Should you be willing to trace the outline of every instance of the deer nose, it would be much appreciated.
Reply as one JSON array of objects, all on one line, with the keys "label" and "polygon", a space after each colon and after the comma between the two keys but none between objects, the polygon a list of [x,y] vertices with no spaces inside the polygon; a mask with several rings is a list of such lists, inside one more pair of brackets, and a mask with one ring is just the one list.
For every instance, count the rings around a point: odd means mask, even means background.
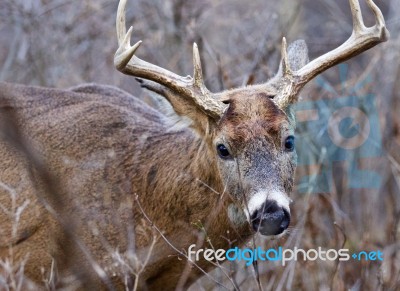
[{"label": "deer nose", "polygon": [[253,229],[258,232],[258,231],[263,235],[277,235],[283,232],[289,226],[290,220],[290,215],[288,211],[284,208],[278,205],[276,201],[267,200],[262,206],[251,215],[251,221]]}]

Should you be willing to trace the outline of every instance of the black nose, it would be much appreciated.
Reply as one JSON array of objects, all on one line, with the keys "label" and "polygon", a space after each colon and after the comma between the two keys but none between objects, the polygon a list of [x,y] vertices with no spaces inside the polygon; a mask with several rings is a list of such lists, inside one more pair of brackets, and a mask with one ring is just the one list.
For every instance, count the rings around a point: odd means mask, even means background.
[{"label": "black nose", "polygon": [[252,226],[255,231],[259,231],[263,235],[277,235],[283,232],[289,226],[290,220],[290,215],[287,210],[277,205],[276,201],[271,201],[267,200],[262,206],[261,208],[256,211],[252,214],[251,219]]}]

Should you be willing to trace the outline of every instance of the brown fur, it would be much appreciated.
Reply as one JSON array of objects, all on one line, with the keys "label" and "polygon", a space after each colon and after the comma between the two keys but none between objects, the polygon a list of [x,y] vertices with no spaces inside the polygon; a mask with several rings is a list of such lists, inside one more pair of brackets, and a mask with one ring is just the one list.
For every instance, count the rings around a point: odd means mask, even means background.
[{"label": "brown fur", "polygon": [[[118,267],[113,268],[111,253],[117,250],[124,255],[132,241],[128,241],[130,225],[135,227],[134,243],[139,257],[145,255],[152,238],[151,226],[145,219],[135,200],[136,193],[145,213],[178,250],[185,250],[198,239],[199,228],[194,224],[207,226],[207,234],[215,248],[228,248],[227,238],[239,245],[252,233],[247,224],[237,227],[228,220],[226,207],[233,199],[228,195],[222,195],[224,186],[219,175],[214,149],[190,128],[174,131],[169,128],[167,118],[127,93],[115,88],[94,85],[66,91],[6,84],[0,86],[2,93],[2,117],[7,118],[6,109],[14,113],[11,121],[20,135],[23,149],[7,135],[3,135],[0,145],[0,153],[3,158],[0,167],[0,181],[17,192],[16,205],[21,205],[29,199],[29,204],[22,213],[17,233],[12,235],[13,218],[0,211],[1,232],[0,253],[1,258],[9,256],[10,246],[16,262],[28,255],[26,274],[37,283],[43,281],[42,266],[47,272],[54,258],[61,277],[71,273],[84,279],[82,286],[93,286],[98,284],[97,274],[93,271],[93,261],[106,270],[109,277],[122,275]],[[187,262],[178,260],[176,252],[157,235],[158,239],[147,267],[141,277],[141,283],[152,289],[169,289],[175,286]],[[254,123],[263,117],[267,121],[277,114],[284,120],[284,114],[275,108],[272,101],[256,96],[259,111],[256,117],[250,116],[254,110],[251,106],[243,111],[241,99],[236,100],[238,108],[232,108],[223,123],[232,123],[232,131],[236,121],[230,121],[230,113]],[[0,191],[0,202],[7,209],[11,208],[10,194],[3,186]],[[265,124],[266,137],[270,129],[276,131],[279,126],[278,122],[269,124],[259,121],[261,128]],[[193,281],[201,273],[195,269],[185,285]],[[203,261],[198,264],[205,269],[212,267]],[[56,183],[56,188],[48,188],[48,183]],[[73,229],[65,230],[66,225],[72,225]],[[58,193],[45,193],[50,189]],[[108,284],[116,283],[112,279]]]},{"label": "brown fur", "polygon": [[[195,107],[189,110],[191,121],[190,127],[176,127],[170,118],[127,93],[113,87],[98,85],[84,85],[66,90],[22,86],[4,83],[0,84],[0,118],[2,122],[0,146],[2,161],[0,165],[0,202],[3,209],[11,209],[29,202],[21,213],[17,230],[13,232],[16,218],[5,211],[0,211],[0,258],[11,258],[17,262],[26,258],[26,274],[33,280],[40,283],[48,277],[53,262],[59,276],[58,285],[63,286],[62,279],[68,276],[84,289],[102,286],[121,288],[128,282],[153,290],[165,290],[187,286],[203,273],[196,267],[187,270],[188,263],[183,255],[191,244],[198,243],[207,247],[208,240],[215,249],[243,244],[253,232],[243,213],[249,198],[256,192],[265,189],[279,189],[288,195],[292,187],[296,155],[282,150],[282,140],[294,130],[294,124],[270,98],[279,93],[280,82],[279,73],[268,85],[248,87],[223,92],[223,98],[231,103],[221,120],[211,119]],[[168,92],[171,103],[178,114],[185,116],[191,105]],[[216,144],[222,140],[229,146],[235,159],[224,161],[217,156]],[[197,266],[207,271],[214,266],[202,259]],[[144,269],[138,262],[145,262],[149,251],[151,255]],[[131,269],[124,266],[121,261],[127,262]],[[115,259],[118,252],[122,259]],[[12,192],[16,198],[14,205]]]},{"label": "brown fur", "polygon": [[[219,93],[217,102],[229,103],[221,118],[207,115],[201,107],[160,85],[143,84],[165,97],[173,107],[175,114],[165,114],[152,108],[133,96],[114,87],[90,84],[63,90],[0,83],[0,226],[0,260],[11,260],[13,264],[24,264],[27,277],[39,284],[48,281],[50,274],[58,274],[52,279],[57,288],[71,284],[83,290],[114,289],[122,290],[137,285],[142,289],[157,290],[168,290],[187,287],[203,273],[214,267],[203,258],[194,265],[184,256],[190,245],[227,249],[233,246],[241,246],[254,233],[250,226],[248,206],[251,201],[259,206],[272,196],[287,208],[296,164],[296,153],[284,147],[286,138],[294,133],[295,124],[290,107],[276,105],[275,99],[297,100],[297,93],[280,69],[277,75],[266,84],[245,87]],[[308,60],[305,43],[300,41],[288,48],[288,66],[294,69],[301,68]],[[230,152],[229,158],[219,157],[217,149],[219,144],[224,144]],[[180,126],[176,126],[178,118],[175,113],[187,119]]]},{"label": "brown fur", "polygon": [[230,97],[230,105],[220,123],[220,131],[224,127],[226,127],[228,131],[233,132],[230,134],[230,139],[241,145],[245,145],[248,140],[246,140],[254,135],[248,133],[250,132],[256,132],[260,135],[273,136],[277,136],[282,127],[282,123],[287,119],[286,115],[267,95],[260,93],[253,96],[249,96],[245,98],[237,94]]},{"label": "brown fur", "polygon": [[[3,97],[1,101],[3,119],[7,116],[5,109],[14,113],[13,123],[23,142],[22,149],[4,134],[0,144],[0,153],[3,158],[0,168],[0,181],[17,192],[17,206],[28,200],[29,204],[22,213],[17,233],[12,235],[13,218],[0,211],[1,225],[0,257],[8,257],[11,246],[14,258],[18,261],[29,255],[26,265],[26,274],[37,283],[43,280],[42,266],[47,272],[54,258],[60,277],[70,274],[82,276],[83,286],[94,286],[99,283],[98,276],[93,270],[93,262],[99,264],[111,279],[107,284],[122,284],[122,280],[114,280],[113,275],[121,279],[122,273],[121,268],[113,266],[112,252],[126,253],[130,244],[134,243],[139,258],[143,259],[153,238],[152,226],[144,218],[144,213],[177,249],[186,251],[189,245],[198,241],[199,225],[206,227],[207,235],[215,248],[229,248],[227,238],[240,246],[252,232],[248,224],[234,225],[227,216],[227,206],[234,200],[229,192],[224,194],[224,184],[220,177],[215,150],[210,138],[204,139],[188,127],[177,131],[169,127],[167,118],[127,93],[115,88],[95,85],[84,86],[64,91],[60,90],[21,86],[3,83],[0,87]],[[226,129],[241,151],[239,143],[250,143],[251,137],[265,136],[268,140],[279,131],[283,121],[287,122],[285,115],[270,99],[263,96],[251,96],[246,100],[236,94],[226,115],[213,130],[212,136]],[[140,278],[142,285],[152,289],[169,289],[175,286],[186,264],[186,260],[178,260],[176,252],[156,233],[157,241],[148,264]],[[0,202],[6,209],[11,207],[10,192],[0,187]],[[190,284],[200,273],[195,267],[185,285]],[[130,227],[134,227],[134,242],[128,239]],[[212,266],[201,260],[198,265],[208,270]],[[47,183],[56,183],[56,188],[48,187]],[[135,194],[144,212],[138,208]],[[45,193],[50,190],[58,193]],[[65,230],[68,225],[74,228]]]}]

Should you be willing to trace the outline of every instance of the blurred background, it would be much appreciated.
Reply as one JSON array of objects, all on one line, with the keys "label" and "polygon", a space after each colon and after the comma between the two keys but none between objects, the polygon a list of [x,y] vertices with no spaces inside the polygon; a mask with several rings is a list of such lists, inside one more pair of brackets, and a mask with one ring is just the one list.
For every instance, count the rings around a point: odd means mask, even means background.
[{"label": "blurred background", "polygon": [[[307,85],[301,94],[302,99],[296,108],[297,112],[313,108],[319,114],[316,122],[300,118],[297,133],[299,164],[297,175],[297,186],[293,194],[293,220],[289,235],[282,240],[269,242],[258,239],[257,243],[265,248],[282,246],[286,248],[347,248],[351,252],[381,250],[384,254],[384,261],[351,260],[347,262],[307,261],[293,261],[284,267],[272,262],[259,264],[258,269],[261,284],[264,290],[400,290],[400,82],[396,82],[400,76],[400,0],[375,0],[385,17],[392,39],[339,66],[331,69]],[[350,8],[347,0],[316,0],[251,1],[229,0],[129,0],[127,6],[127,24],[134,26],[133,41],[144,40],[137,54],[141,58],[182,75],[192,74],[192,42],[199,44],[207,87],[214,92],[249,84],[264,82],[275,74],[279,65],[281,40],[284,35],[289,43],[297,39],[305,39],[311,60],[335,48],[345,41],[352,31]],[[117,86],[157,106],[157,102],[137,84],[134,78],[122,75],[113,68],[113,55],[117,48],[115,28],[116,0],[0,0],[0,80],[32,85],[66,88],[87,82],[103,83]],[[233,282],[242,290],[259,290],[253,266],[227,265],[231,279],[227,280],[219,269],[212,272],[213,276],[228,286]],[[205,278],[193,285],[192,290],[217,290],[213,282]],[[374,17],[361,0],[366,25],[374,25]],[[343,140],[354,138],[360,142],[351,148],[344,146]],[[337,138],[329,133],[329,128],[337,128],[344,139]],[[353,108],[350,115],[343,107]],[[340,120],[332,118],[335,114],[341,116]]]}]

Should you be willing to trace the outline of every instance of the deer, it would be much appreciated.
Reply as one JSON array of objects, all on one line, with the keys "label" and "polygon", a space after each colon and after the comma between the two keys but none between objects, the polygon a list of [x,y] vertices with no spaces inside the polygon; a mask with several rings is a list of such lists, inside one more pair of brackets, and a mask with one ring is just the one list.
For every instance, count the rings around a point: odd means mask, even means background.
[{"label": "deer", "polygon": [[365,27],[358,0],[349,0],[353,21],[353,33],[342,45],[309,62],[307,44],[301,39],[288,46],[285,37],[282,41],[280,66],[276,75],[265,83],[230,89],[216,93],[210,92],[205,85],[198,47],[193,43],[193,76],[181,76],[143,60],[135,55],[142,41],[131,45],[132,26],[127,32],[125,20],[126,0],[120,0],[116,20],[118,47],[114,59],[115,68],[122,73],[135,77],[143,87],[165,98],[178,116],[186,120],[180,127],[164,113],[151,107],[138,98],[118,88],[106,85],[86,84],[64,90],[4,83],[0,87],[0,259],[22,264],[28,281],[45,286],[51,277],[56,286],[70,285],[83,290],[136,288],[154,290],[183,289],[217,265],[202,258],[196,262],[189,260],[185,252],[191,244],[222,249],[243,245],[256,233],[271,239],[283,236],[290,223],[290,194],[293,188],[296,165],[295,135],[296,120],[291,105],[298,101],[300,90],[312,79],[326,70],[357,55],[387,40],[389,35],[382,12],[372,0],[365,0],[375,17],[375,25]]}]

